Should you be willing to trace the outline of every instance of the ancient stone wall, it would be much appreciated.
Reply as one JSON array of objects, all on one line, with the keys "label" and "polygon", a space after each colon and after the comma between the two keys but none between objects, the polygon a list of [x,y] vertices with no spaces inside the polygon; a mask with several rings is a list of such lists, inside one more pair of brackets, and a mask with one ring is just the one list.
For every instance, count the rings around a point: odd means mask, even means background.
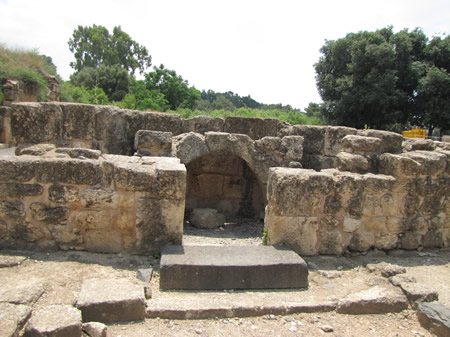
[{"label": "ancient stone wall", "polygon": [[416,151],[400,154],[382,154],[379,159],[379,170],[381,174],[343,172],[333,169],[318,172],[304,169],[271,168],[268,184],[268,205],[266,209],[265,225],[268,231],[268,240],[270,244],[285,244],[304,255],[327,254],[340,255],[346,250],[364,252],[372,248],[387,250],[398,248],[408,249],[448,247],[450,239],[450,190],[449,186],[450,152],[444,151]]},{"label": "ancient stone wall", "polygon": [[97,150],[56,148],[52,145],[39,145],[17,149],[20,156],[0,158],[0,248],[53,250],[58,249],[88,250],[94,252],[113,252],[150,253],[160,251],[161,247],[169,243],[178,244],[182,243],[186,171],[177,158],[129,157],[114,155],[102,155]]}]

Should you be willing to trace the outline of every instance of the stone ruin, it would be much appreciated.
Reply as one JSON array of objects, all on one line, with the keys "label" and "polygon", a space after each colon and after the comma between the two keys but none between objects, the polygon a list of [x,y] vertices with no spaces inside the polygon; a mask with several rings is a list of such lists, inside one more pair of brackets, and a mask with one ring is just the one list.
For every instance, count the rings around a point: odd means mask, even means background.
[{"label": "stone ruin", "polygon": [[339,255],[347,251],[365,252],[373,248],[387,250],[396,248],[411,249],[448,247],[450,239],[450,144],[423,140],[411,140],[390,132],[374,130],[358,130],[346,127],[291,125],[272,119],[257,119],[230,117],[224,119],[200,116],[184,120],[177,115],[124,110],[115,107],[53,102],[49,103],[14,103],[9,107],[0,107],[0,142],[16,147],[16,156],[0,157],[0,248],[51,250],[85,250],[95,252],[111,252],[150,253],[159,252],[166,244],[182,244],[184,216],[198,208],[212,208],[228,217],[239,216],[264,219],[268,245],[285,244],[301,255],[329,254]]}]

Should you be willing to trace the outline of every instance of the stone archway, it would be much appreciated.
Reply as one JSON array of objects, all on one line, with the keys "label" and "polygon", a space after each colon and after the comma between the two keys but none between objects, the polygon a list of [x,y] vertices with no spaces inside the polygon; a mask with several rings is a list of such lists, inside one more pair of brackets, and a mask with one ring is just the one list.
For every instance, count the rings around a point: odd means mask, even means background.
[{"label": "stone archway", "polygon": [[262,185],[246,161],[228,151],[222,150],[207,153],[193,160],[186,164],[187,174],[186,213],[189,214],[194,208],[212,208],[225,215],[226,218],[240,217],[258,219],[262,218],[264,214],[264,203],[265,199]]}]

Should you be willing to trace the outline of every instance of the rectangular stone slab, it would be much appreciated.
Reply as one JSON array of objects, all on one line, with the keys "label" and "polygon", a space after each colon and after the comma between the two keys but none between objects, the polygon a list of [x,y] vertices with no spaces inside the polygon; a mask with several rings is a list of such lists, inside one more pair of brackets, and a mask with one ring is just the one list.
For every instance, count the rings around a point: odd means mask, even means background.
[{"label": "rectangular stone slab", "polygon": [[301,257],[294,252],[283,247],[265,246],[168,246],[163,249],[160,266],[160,289],[209,290],[234,289],[270,289],[303,288],[308,287],[308,271],[306,263]]}]

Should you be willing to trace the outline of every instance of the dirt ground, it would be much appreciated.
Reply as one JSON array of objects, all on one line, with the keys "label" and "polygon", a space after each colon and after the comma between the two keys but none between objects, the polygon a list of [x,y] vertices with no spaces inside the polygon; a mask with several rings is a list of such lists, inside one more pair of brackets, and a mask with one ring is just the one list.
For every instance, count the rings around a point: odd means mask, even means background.
[{"label": "dirt ground", "polygon": [[[62,252],[49,253],[0,251],[0,259],[18,259],[19,265],[0,268],[0,284],[11,289],[25,281],[36,279],[44,283],[45,292],[35,304],[35,308],[52,304],[74,304],[84,279],[101,278],[125,279],[142,286],[147,285],[135,277],[138,269],[153,266],[154,272],[150,285],[153,295],[150,301],[171,303],[175,306],[194,301],[193,306],[198,305],[239,303],[256,305],[313,298],[317,300],[337,300],[352,292],[388,282],[385,278],[370,272],[365,266],[369,263],[387,262],[406,267],[407,275],[415,277],[418,283],[433,287],[439,294],[439,302],[450,307],[450,251],[435,250],[418,252],[394,251],[387,255],[383,252],[375,251],[365,255],[337,257],[323,256],[305,258],[310,268],[310,287],[303,291],[250,291],[183,292],[159,291],[159,260],[153,257],[122,254],[99,254],[83,252]],[[257,317],[216,318],[197,320],[180,320],[153,318],[140,322],[125,324],[109,324],[109,337],[174,336],[367,336],[433,336],[419,325],[414,310],[409,309],[400,313],[380,315],[343,315],[335,312],[285,315],[268,315]],[[256,221],[252,223],[237,221],[214,230],[196,230],[186,223],[185,228],[184,244],[233,245],[262,245],[263,223]]]}]

